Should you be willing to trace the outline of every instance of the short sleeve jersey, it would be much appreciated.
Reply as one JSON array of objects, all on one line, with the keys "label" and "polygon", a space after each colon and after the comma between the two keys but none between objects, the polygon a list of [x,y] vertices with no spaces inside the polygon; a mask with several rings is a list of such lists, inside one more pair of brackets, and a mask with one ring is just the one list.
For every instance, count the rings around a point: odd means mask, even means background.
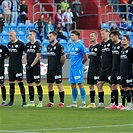
[{"label": "short sleeve jersey", "polygon": [[117,43],[119,44],[113,44],[112,47],[112,71],[119,71],[120,69],[120,62],[121,48],[122,50],[121,46],[121,42]]},{"label": "short sleeve jersey", "polygon": [[9,53],[8,50],[6,46],[0,45],[0,74],[2,72],[3,74],[4,70],[4,60],[7,54],[8,57]]},{"label": "short sleeve jersey", "polygon": [[18,41],[14,43],[10,42],[8,43],[9,57],[9,67],[15,68],[16,67],[20,67],[22,64],[22,57],[25,47],[24,43],[19,40]]},{"label": "short sleeve jersey", "polygon": [[[34,44],[30,44],[32,43],[30,42],[26,44],[25,52],[27,55],[27,62],[30,66],[32,64],[36,57],[37,52],[38,53],[41,53],[41,47],[39,42],[37,40]],[[35,65],[40,65],[40,59],[37,64]]]},{"label": "short sleeve jersey", "polygon": [[128,47],[124,49],[123,47],[121,51],[120,62],[120,74],[127,74],[132,73],[132,69],[133,57],[133,48],[129,46]]},{"label": "short sleeve jersey", "polygon": [[70,69],[72,69],[79,68],[77,69],[83,68],[82,59],[83,61],[83,55],[86,54],[86,50],[84,44],[79,41],[75,44],[73,43],[71,47],[69,53],[70,51]]},{"label": "short sleeve jersey", "polygon": [[62,69],[62,64],[60,60],[61,60],[61,55],[62,57],[65,53],[64,54],[64,49],[62,45],[61,44],[57,42],[56,44],[52,46],[50,43],[47,47],[48,57],[48,71],[61,71]]},{"label": "short sleeve jersey", "polygon": [[102,67],[105,68],[112,67],[112,42],[113,41],[109,40],[106,42],[102,42],[101,46],[102,44]]},{"label": "short sleeve jersey", "polygon": [[101,65],[101,45],[99,44],[94,45],[96,46],[91,45],[89,49],[90,53],[89,51],[89,57],[90,61],[89,66],[92,67],[100,67]]}]

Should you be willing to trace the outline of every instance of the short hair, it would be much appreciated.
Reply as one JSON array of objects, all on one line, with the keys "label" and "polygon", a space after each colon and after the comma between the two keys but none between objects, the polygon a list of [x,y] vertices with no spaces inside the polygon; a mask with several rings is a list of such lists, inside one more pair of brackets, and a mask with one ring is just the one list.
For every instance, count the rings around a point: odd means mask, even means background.
[{"label": "short hair", "polygon": [[116,36],[120,36],[120,34],[118,30],[114,30],[110,32],[110,35],[114,34],[112,35]]},{"label": "short hair", "polygon": [[10,30],[9,33],[14,33],[16,36],[16,31],[14,30]]},{"label": "short hair", "polygon": [[72,8],[70,7],[68,7],[67,10]]},{"label": "short hair", "polygon": [[101,32],[104,31],[109,33],[110,32],[107,28],[103,28],[99,31]]},{"label": "short hair", "polygon": [[98,32],[92,32],[89,34],[94,34],[97,38],[98,36]]},{"label": "short hair", "polygon": [[79,36],[80,36],[80,35],[79,31],[75,30],[74,29],[71,33],[76,35]]},{"label": "short hair", "polygon": [[125,37],[130,43],[130,37],[128,35],[124,34],[123,37]]},{"label": "short hair", "polygon": [[35,30],[31,30],[28,32],[32,32],[36,34],[36,31]]},{"label": "short hair", "polygon": [[53,34],[54,36],[58,36],[58,33],[56,31],[53,31],[49,32],[49,34]]}]

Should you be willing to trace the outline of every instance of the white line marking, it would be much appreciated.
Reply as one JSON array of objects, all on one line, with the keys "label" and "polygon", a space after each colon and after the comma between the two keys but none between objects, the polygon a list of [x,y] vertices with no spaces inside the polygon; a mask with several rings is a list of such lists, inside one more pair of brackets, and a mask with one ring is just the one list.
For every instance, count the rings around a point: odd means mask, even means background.
[{"label": "white line marking", "polygon": [[0,132],[11,133],[39,133],[39,131],[56,131],[71,130],[86,129],[101,128],[109,128],[116,127],[120,127],[127,126],[125,127],[129,126],[133,126],[133,124],[122,124],[120,125],[110,125],[96,126],[91,126],[79,127],[65,128],[50,128],[38,129],[34,129],[20,130],[0,130]]}]

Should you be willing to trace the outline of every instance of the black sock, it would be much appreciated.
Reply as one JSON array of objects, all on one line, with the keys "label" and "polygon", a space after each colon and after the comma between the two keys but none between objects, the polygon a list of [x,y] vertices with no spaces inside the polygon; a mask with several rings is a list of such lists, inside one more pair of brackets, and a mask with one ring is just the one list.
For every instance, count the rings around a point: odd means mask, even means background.
[{"label": "black sock", "polygon": [[126,91],[125,90],[125,95],[127,99],[127,103],[131,103],[131,94],[130,90]]},{"label": "black sock", "polygon": [[54,91],[50,91],[49,94],[49,101],[52,103],[54,103]]},{"label": "black sock", "polygon": [[24,82],[19,82],[18,84],[20,88],[21,96],[23,100],[23,102],[26,102],[25,95],[25,89],[23,83]]},{"label": "black sock", "polygon": [[38,87],[37,85],[38,97],[39,101],[42,101],[43,95],[42,86],[40,84]]},{"label": "black sock", "polygon": [[90,91],[90,101],[91,103],[95,103],[95,91]]},{"label": "black sock", "polygon": [[34,87],[33,86],[29,86],[29,95],[30,101],[34,101]]},{"label": "black sock", "polygon": [[15,84],[13,83],[14,84],[10,84],[10,102],[14,102],[14,98],[15,88]]},{"label": "black sock", "polygon": [[113,90],[114,97],[115,105],[118,106],[118,90]]},{"label": "black sock", "polygon": [[99,92],[99,103],[104,103],[104,92]]},{"label": "black sock", "polygon": [[1,87],[2,97],[3,101],[6,101],[6,90],[5,86],[3,86]]},{"label": "black sock", "polygon": [[60,100],[60,102],[64,103],[64,90],[63,92],[59,92]]},{"label": "black sock", "polygon": [[122,105],[125,106],[125,99],[124,90],[121,90],[121,93]]},{"label": "black sock", "polygon": [[132,99],[132,104],[133,102],[133,90],[131,90],[132,97],[131,95]]},{"label": "black sock", "polygon": [[112,90],[111,95],[111,102],[109,103],[114,103],[114,94]]}]

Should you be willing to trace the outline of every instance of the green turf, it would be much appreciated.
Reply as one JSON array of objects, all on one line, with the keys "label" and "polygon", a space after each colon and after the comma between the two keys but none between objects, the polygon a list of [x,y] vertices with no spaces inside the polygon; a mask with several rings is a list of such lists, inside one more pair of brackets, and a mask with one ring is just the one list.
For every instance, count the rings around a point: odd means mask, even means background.
[{"label": "green turf", "polygon": [[[4,133],[8,132],[17,133],[64,133],[68,132],[71,133],[122,133],[132,133],[133,131],[133,111],[124,111],[112,110],[112,111],[105,109],[90,109],[68,108],[62,108],[58,109],[57,106],[59,102],[59,98],[58,95],[55,95],[55,107],[51,108],[47,108],[25,107],[21,107],[21,99],[20,95],[15,95],[15,105],[12,107],[0,107],[0,132]],[[71,96],[66,94],[65,99],[65,105],[67,105],[71,103]],[[105,96],[105,104],[108,105],[109,101],[109,96]],[[44,104],[48,103],[48,99],[47,95],[44,95]],[[78,106],[79,104],[80,106],[81,102],[80,96],[78,98]],[[35,102],[37,105],[37,94],[35,97]],[[87,105],[89,102],[89,95],[87,98]],[[9,96],[7,96],[7,99],[9,99]],[[27,101],[29,100],[27,95]]]},{"label": "green turf", "polygon": [[[70,82],[69,84],[68,79],[64,79],[66,80],[63,80],[63,85],[66,86],[70,86]],[[41,82],[42,86],[46,86],[47,84],[46,79],[42,79]],[[87,86],[88,86],[87,83],[86,78],[84,81],[84,85]],[[5,84],[6,86],[9,85],[8,81],[6,81]],[[24,85],[27,85],[26,80],[24,80]],[[103,85],[107,86],[109,84],[106,83]],[[17,84],[17,83],[16,82],[16,84]]]}]

